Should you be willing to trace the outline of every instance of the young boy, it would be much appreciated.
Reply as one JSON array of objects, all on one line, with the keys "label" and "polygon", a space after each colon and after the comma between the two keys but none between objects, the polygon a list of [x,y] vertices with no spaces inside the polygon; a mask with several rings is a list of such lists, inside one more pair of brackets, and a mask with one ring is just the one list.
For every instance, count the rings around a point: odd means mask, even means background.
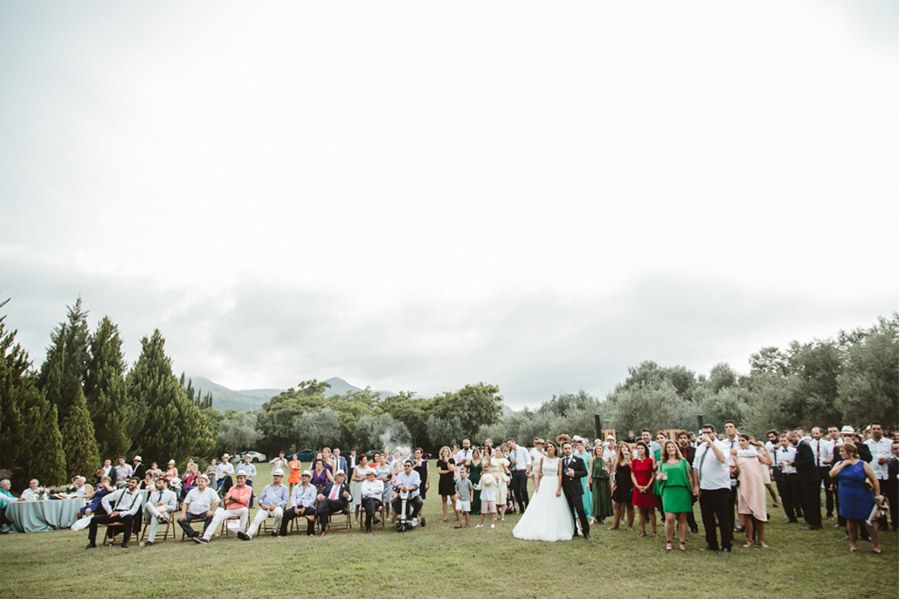
[{"label": "young boy", "polygon": [[476,489],[481,489],[481,513],[480,520],[475,528],[483,528],[484,520],[486,514],[490,514],[491,518],[491,528],[495,528],[497,514],[496,499],[498,491],[497,483],[493,475],[490,473],[483,475]]},{"label": "young boy", "polygon": [[457,521],[455,528],[462,528],[463,526],[460,522],[460,512],[464,514],[465,527],[469,528],[469,514],[471,507],[471,502],[474,486],[471,481],[467,478],[467,469],[463,466],[458,469],[459,478],[455,483],[457,497],[455,511]]}]

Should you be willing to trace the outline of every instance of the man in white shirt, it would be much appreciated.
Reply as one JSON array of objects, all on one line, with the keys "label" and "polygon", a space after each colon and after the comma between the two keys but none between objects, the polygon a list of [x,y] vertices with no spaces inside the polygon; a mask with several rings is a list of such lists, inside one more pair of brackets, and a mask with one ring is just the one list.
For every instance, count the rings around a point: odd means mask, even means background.
[{"label": "man in white shirt", "polygon": [[230,487],[230,484],[226,485],[225,478],[234,475],[234,467],[230,461],[230,455],[226,453],[222,457],[222,461],[216,468],[216,486],[218,490],[224,487]]},{"label": "man in white shirt", "polygon": [[366,474],[366,478],[361,484],[361,494],[362,502],[365,512],[366,533],[371,533],[373,518],[376,525],[381,522],[376,513],[381,506],[384,492],[384,484],[381,480],[377,479],[375,470],[369,469]]},{"label": "man in white shirt", "polygon": [[150,545],[154,544],[159,522],[168,522],[170,518],[170,513],[174,513],[178,507],[177,496],[168,486],[168,481],[163,477],[156,480],[156,491],[150,493],[147,501],[144,506],[150,520],[148,536],[145,544]]},{"label": "man in white shirt", "polygon": [[870,425],[871,431],[871,437],[864,442],[868,447],[872,455],[872,459],[870,465],[875,472],[877,478],[883,487],[885,482],[888,478],[888,464],[892,459],[891,440],[883,436],[883,426],[879,423],[875,422]]},{"label": "man in white shirt", "polygon": [[833,444],[828,438],[824,437],[820,427],[816,426],[811,429],[811,435],[812,439],[808,442],[813,454],[820,485],[824,484],[826,492],[826,518],[832,518],[833,514],[833,498],[832,504],[828,504],[829,495],[829,488],[831,485],[831,480],[829,474],[832,464],[834,448]]},{"label": "man in white shirt", "polygon": [[454,456],[455,463],[457,468],[454,472],[454,478],[455,480],[459,478],[459,467],[464,466],[468,468],[472,459],[471,443],[469,439],[464,439],[462,443],[462,447]]},{"label": "man in white shirt", "polygon": [[201,533],[194,530],[188,523],[200,520],[204,521],[204,530],[210,525],[220,502],[218,494],[209,487],[209,477],[205,474],[200,474],[196,480],[197,486],[189,491],[181,505],[183,515],[177,520],[187,536],[191,538],[198,537]]},{"label": "man in white shirt", "polygon": [[796,447],[792,445],[789,438],[785,435],[780,438],[780,446],[776,453],[776,464],[781,472],[781,493],[782,503],[788,522],[795,523],[802,514],[799,478],[795,464],[797,451]]},{"label": "man in white shirt", "polygon": [[[264,488],[258,499],[259,507],[249,528],[246,532],[241,531],[237,532],[237,537],[242,540],[249,541],[255,536],[262,522],[271,516],[276,524],[282,521],[283,513],[289,499],[287,487],[282,484],[283,476],[283,471],[272,471],[273,482]],[[273,524],[272,535],[277,536],[278,532]]]},{"label": "man in white shirt", "polygon": [[287,537],[289,522],[295,518],[305,517],[307,521],[307,536],[315,536],[316,515],[315,506],[317,490],[310,482],[312,474],[309,470],[304,470],[301,475],[301,483],[294,487],[288,507],[284,512],[281,523],[279,534]]},{"label": "man in white shirt", "polygon": [[19,500],[22,501],[37,501],[39,494],[39,479],[31,479],[29,482],[29,487],[24,490],[21,494]]},{"label": "man in white shirt", "polygon": [[[732,459],[728,446],[717,438],[715,428],[709,424],[704,424],[694,458],[693,467],[695,478],[699,483],[694,490],[694,495],[699,495],[702,518],[706,536],[707,550],[731,553],[733,531],[731,523],[732,506],[731,499],[731,471]],[[721,535],[721,545],[716,535],[717,524]]]},{"label": "man in white shirt", "polygon": [[529,502],[527,487],[527,481],[531,466],[531,460],[529,454],[526,449],[518,445],[514,438],[510,438],[507,443],[510,450],[509,456],[511,475],[511,479],[510,488],[513,490],[514,496],[519,508],[519,514],[524,514],[526,508]]},{"label": "man in white shirt", "polygon": [[127,548],[136,519],[139,528],[139,522],[142,496],[138,488],[139,480],[132,476],[127,481],[126,487],[106,495],[102,498],[101,503],[105,511],[105,514],[95,514],[91,519],[89,527],[89,542],[85,549],[96,548],[96,536],[98,524],[106,524],[108,528],[110,524],[118,523],[122,524],[123,539],[122,548]]}]

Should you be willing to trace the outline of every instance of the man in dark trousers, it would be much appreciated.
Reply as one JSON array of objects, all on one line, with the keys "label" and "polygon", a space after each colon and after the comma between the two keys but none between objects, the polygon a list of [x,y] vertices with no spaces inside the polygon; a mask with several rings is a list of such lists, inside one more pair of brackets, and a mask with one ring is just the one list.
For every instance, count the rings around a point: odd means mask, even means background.
[{"label": "man in dark trousers", "polygon": [[325,537],[328,526],[328,519],[330,514],[346,511],[348,503],[351,497],[350,488],[344,481],[345,475],[342,470],[337,470],[334,476],[334,482],[326,484],[318,498],[319,503],[316,511],[320,527],[320,536]]},{"label": "man in dark trousers", "polygon": [[104,496],[101,502],[105,510],[104,514],[96,514],[92,517],[89,527],[89,542],[85,549],[96,548],[96,540],[98,524],[121,524],[123,536],[122,548],[128,548],[130,538],[133,528],[140,532],[141,509],[143,504],[141,492],[138,488],[139,480],[133,476],[128,479],[126,487]]},{"label": "man in dark trousers", "polygon": [[[730,479],[732,462],[729,445],[718,440],[715,429],[711,424],[704,424],[693,462],[694,478],[698,483],[694,491],[699,498],[708,551],[718,551],[726,554],[731,553],[733,533],[731,523],[731,488]],[[721,543],[717,537],[716,527],[720,530]]]},{"label": "man in dark trousers", "polygon": [[789,434],[790,441],[797,449],[795,464],[797,470],[800,487],[800,498],[804,518],[808,524],[802,529],[811,530],[821,529],[821,510],[820,489],[821,481],[819,476],[814,453],[808,442],[800,437],[798,432],[794,431]]},{"label": "man in dark trousers", "polygon": [[[590,540],[590,527],[584,511],[582,498],[583,490],[582,478],[588,474],[582,459],[572,454],[572,446],[570,442],[563,443],[562,474],[562,488],[571,511],[577,513],[581,528],[582,534],[585,540]],[[573,514],[573,525],[576,519]]]}]

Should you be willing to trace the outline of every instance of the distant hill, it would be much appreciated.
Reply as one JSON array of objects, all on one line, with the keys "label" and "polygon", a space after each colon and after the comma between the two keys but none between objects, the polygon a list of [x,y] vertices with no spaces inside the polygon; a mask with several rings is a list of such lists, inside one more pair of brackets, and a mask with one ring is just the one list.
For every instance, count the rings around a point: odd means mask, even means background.
[{"label": "distant hill", "polygon": [[[357,392],[362,391],[362,388],[357,387],[338,377],[333,377],[324,381],[327,383],[331,386],[326,392],[326,396],[338,395],[350,392]],[[374,393],[383,399],[395,395],[394,392],[381,390],[383,391],[374,391]]]}]

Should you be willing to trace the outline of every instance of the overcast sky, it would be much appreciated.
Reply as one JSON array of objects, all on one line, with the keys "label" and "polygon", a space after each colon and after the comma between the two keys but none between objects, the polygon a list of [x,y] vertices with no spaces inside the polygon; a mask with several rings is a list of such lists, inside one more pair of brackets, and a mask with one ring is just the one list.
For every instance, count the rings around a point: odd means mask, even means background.
[{"label": "overcast sky", "polygon": [[898,308],[897,2],[507,2],[275,3],[217,2],[68,3],[7,0],[0,4],[0,296],[13,298],[4,311],[37,364],[43,360],[51,329],[80,292],[92,326],[106,313],[121,326],[129,362],[138,358],[140,337],[160,327],[177,370],[205,376],[232,388],[287,387],[309,378],[340,376],[359,386],[432,394],[479,381],[498,383],[507,403],[516,408],[580,389],[603,396],[643,359],[705,371],[722,360],[745,372],[749,355],[761,347],[820,337],[871,323]]}]

